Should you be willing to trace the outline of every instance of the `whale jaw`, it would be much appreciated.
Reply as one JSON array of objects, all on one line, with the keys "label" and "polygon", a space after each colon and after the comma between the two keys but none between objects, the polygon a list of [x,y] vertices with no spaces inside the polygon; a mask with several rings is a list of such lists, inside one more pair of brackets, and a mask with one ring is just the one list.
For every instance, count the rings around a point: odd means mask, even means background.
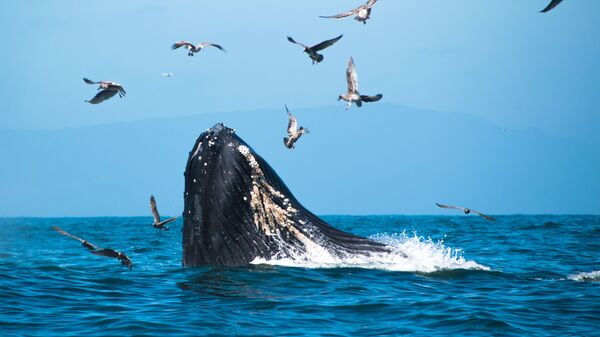
[{"label": "whale jaw", "polygon": [[309,254],[328,254],[336,256],[347,254],[379,252],[387,250],[384,246],[371,240],[340,231],[332,227],[304,208],[295,198],[268,163],[230,129],[218,123],[212,128],[201,134],[189,156],[185,173],[183,248],[183,265],[189,267],[208,265],[236,266],[249,264],[256,259],[292,258]]}]

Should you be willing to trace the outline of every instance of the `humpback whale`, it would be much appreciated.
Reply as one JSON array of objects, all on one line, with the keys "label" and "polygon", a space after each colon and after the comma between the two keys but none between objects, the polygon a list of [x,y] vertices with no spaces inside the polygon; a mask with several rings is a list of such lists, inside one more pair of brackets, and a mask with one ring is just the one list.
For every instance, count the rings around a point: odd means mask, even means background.
[{"label": "humpback whale", "polygon": [[388,247],[381,243],[336,229],[302,206],[267,162],[260,156],[231,129],[219,123],[199,136],[189,154],[185,172],[183,247],[183,266],[190,267],[209,265],[232,266],[246,265],[257,259],[291,258],[313,254],[328,254],[341,258],[358,254],[366,255],[388,252]]}]

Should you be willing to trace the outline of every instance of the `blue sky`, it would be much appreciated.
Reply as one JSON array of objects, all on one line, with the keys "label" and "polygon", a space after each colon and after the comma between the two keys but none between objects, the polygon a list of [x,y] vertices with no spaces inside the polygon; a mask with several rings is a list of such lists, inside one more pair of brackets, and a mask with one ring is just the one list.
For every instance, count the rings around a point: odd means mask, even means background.
[{"label": "blue sky", "polygon": [[[453,0],[403,1],[380,0],[374,8],[372,19],[365,27],[351,19],[328,20],[317,17],[356,7],[362,1],[39,1],[5,1],[0,12],[0,33],[5,49],[0,55],[2,77],[0,95],[0,130],[59,129],[206,113],[278,109],[285,104],[298,109],[334,106],[337,95],[345,90],[344,65],[351,54],[355,60],[363,93],[383,93],[386,103],[419,109],[466,114],[509,130],[535,129],[557,139],[572,139],[574,143],[600,145],[600,103],[600,27],[599,22],[600,2],[595,0],[566,0],[549,14],[539,14],[548,0],[501,0],[491,1]],[[81,80],[84,76],[99,80],[113,80],[124,84],[129,96],[123,99],[115,98],[96,107],[85,103],[96,91]],[[325,62],[314,67],[298,47],[286,41],[287,34],[309,45],[344,33],[342,40],[324,52]],[[228,50],[225,54],[213,49],[188,58],[183,50],[171,51],[170,44],[179,39],[218,42]],[[174,72],[176,77],[162,78],[160,72]],[[597,164],[598,159],[590,159],[590,164]]]},{"label": "blue sky", "polygon": [[[535,127],[559,136],[579,138],[591,142],[600,143],[596,127],[600,121],[600,53],[598,16],[600,3],[594,0],[567,0],[551,13],[539,14],[547,0],[480,1],[462,0],[397,1],[381,0],[375,7],[372,21],[364,27],[351,19],[335,21],[317,17],[354,7],[356,1],[64,1],[17,1],[2,3],[0,34],[6,49],[0,58],[5,89],[0,92],[1,128],[56,128],[175,115],[278,107],[283,103],[299,107],[317,107],[331,104],[344,87],[344,65],[348,56],[353,55],[356,61],[363,90],[381,91],[388,102],[419,108],[469,113],[510,128]],[[130,94],[127,99],[97,107],[81,103],[94,92],[80,81],[83,76],[114,80],[124,84]],[[324,63],[316,67],[284,38],[290,34],[300,41],[315,43],[342,33],[346,36],[326,53]],[[178,39],[218,42],[230,51],[224,55],[215,50],[188,59],[183,51],[170,51],[169,44]],[[177,76],[166,80],[158,75],[162,72],[174,72]]]}]

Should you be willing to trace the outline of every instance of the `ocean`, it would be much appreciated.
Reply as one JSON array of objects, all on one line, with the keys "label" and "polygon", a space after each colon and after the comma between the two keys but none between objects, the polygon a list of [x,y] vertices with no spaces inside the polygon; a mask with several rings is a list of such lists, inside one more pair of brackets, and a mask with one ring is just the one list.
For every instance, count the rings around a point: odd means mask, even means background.
[{"label": "ocean", "polygon": [[[193,336],[209,335],[332,336],[369,336],[392,335],[437,336],[600,336],[600,216],[516,215],[497,217],[498,221],[490,222],[476,216],[328,216],[322,217],[336,227],[384,242],[393,247],[393,252],[384,256],[336,259],[329,256],[309,256],[273,261],[255,261],[252,265],[234,268],[213,267],[181,268],[181,219],[171,225],[169,232],[152,229],[150,217],[56,218],[0,218],[0,336]],[[121,250],[133,260],[133,270],[128,270],[116,260],[92,255],[78,242],[52,231],[50,226],[58,226],[99,246]]]}]

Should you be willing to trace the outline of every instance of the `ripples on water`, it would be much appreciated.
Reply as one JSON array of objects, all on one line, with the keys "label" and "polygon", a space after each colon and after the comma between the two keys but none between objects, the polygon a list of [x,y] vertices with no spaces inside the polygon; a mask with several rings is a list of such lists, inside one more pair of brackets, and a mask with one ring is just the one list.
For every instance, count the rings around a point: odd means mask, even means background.
[{"label": "ripples on water", "polygon": [[[170,335],[242,334],[249,335],[380,335],[384,334],[443,335],[568,335],[585,336],[600,335],[600,216],[502,216],[493,224],[475,217],[386,216],[370,217],[330,216],[325,218],[337,227],[390,244],[399,253],[369,258],[350,258],[339,260],[318,256],[302,260],[255,261],[255,265],[239,268],[181,268],[181,224],[179,220],[167,233],[153,229],[148,218],[0,219],[0,334],[8,336],[23,335],[39,336]],[[78,242],[59,235],[49,228],[57,225],[98,245],[122,250],[132,258],[135,267],[130,272],[116,261],[88,254]]]}]

